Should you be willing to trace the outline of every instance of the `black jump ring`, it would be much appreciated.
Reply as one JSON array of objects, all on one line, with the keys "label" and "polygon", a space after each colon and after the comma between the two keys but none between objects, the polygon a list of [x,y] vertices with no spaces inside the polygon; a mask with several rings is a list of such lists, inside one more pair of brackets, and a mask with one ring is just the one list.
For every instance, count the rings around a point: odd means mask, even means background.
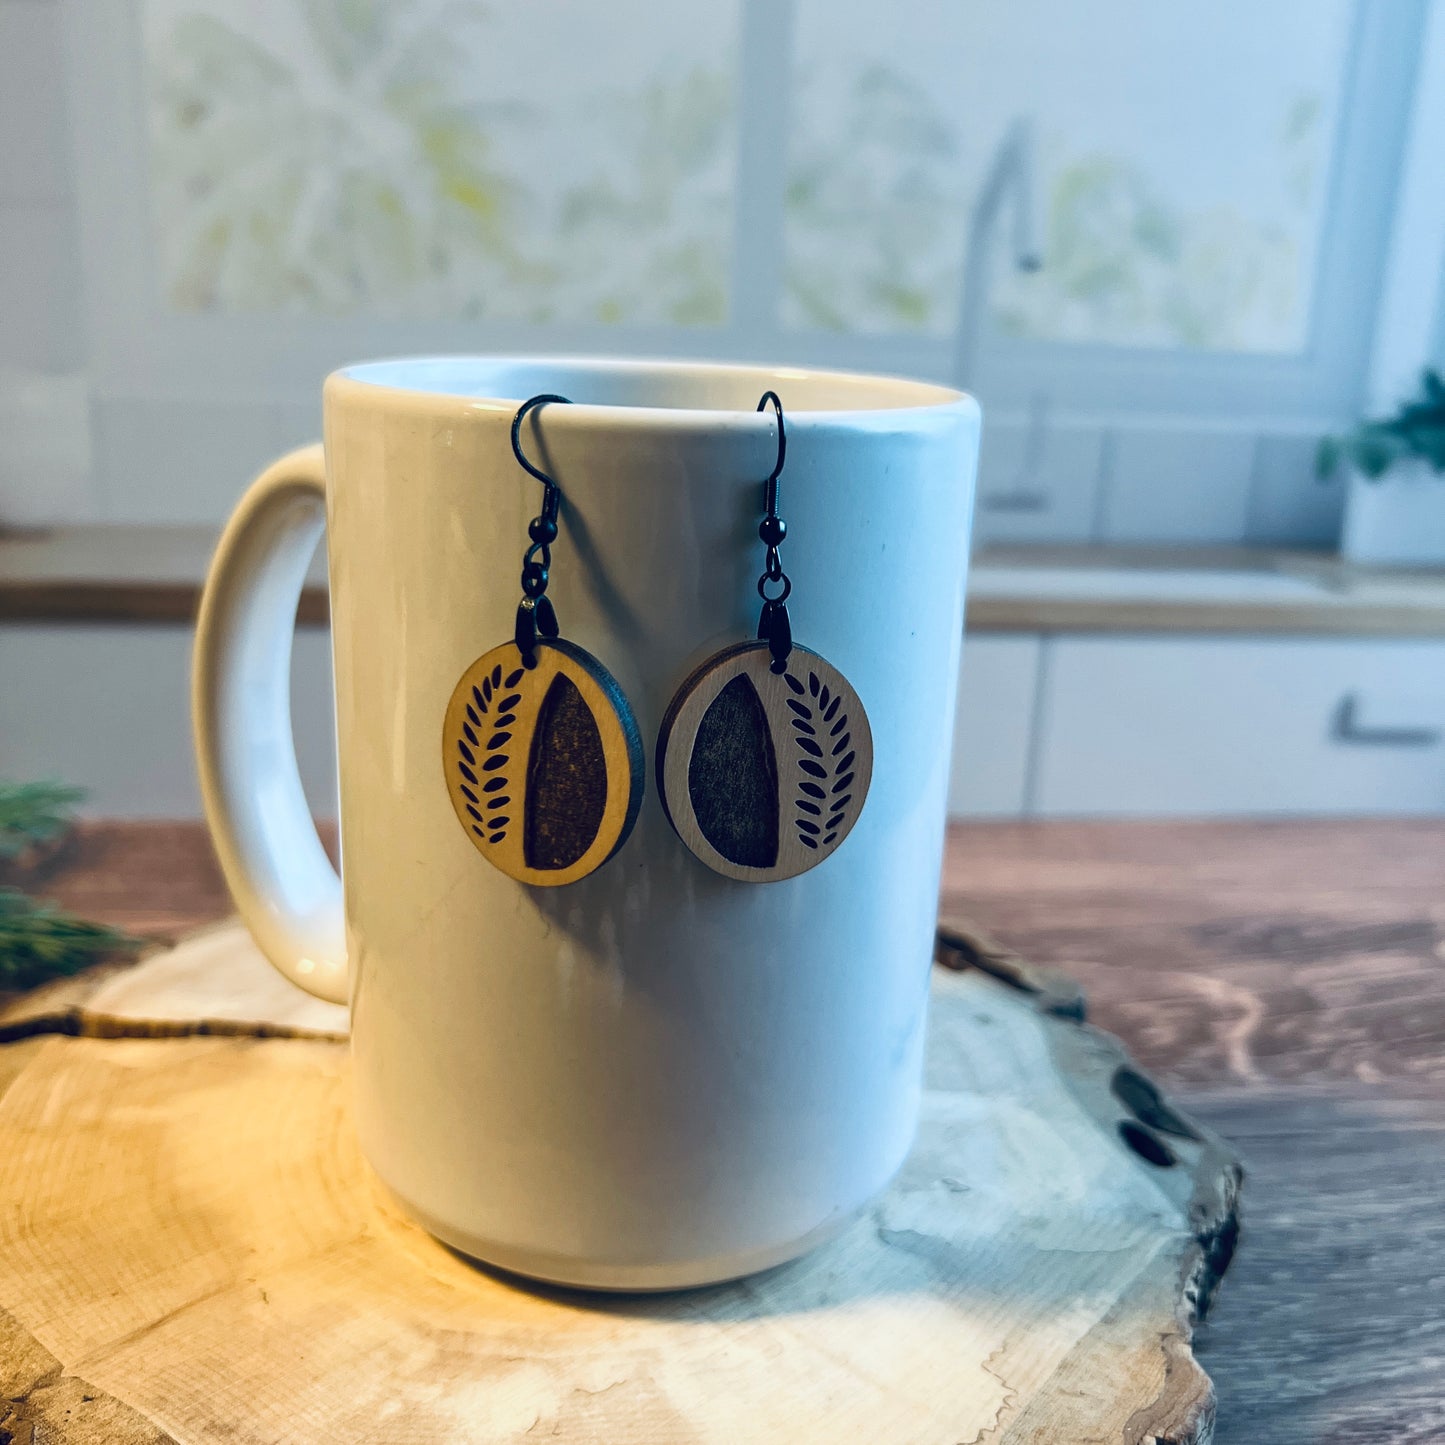
[{"label": "black jump ring", "polygon": [[[780,573],[778,577],[771,577],[766,573],[758,579],[757,590],[760,597],[766,602],[779,603],[785,602],[790,595],[792,588],[791,579],[785,574]],[[777,596],[770,596],[767,590],[768,584],[780,580],[782,584],[782,589]]]}]

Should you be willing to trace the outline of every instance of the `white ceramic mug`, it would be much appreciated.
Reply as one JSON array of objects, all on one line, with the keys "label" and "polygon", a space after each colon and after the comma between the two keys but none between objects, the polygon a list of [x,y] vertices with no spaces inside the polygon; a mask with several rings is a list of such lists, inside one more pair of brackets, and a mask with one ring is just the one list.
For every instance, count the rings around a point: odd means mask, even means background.
[{"label": "white ceramic mug", "polygon": [[[731,1278],[790,1258],[843,1225],[889,1182],[915,1131],[980,415],[971,398],[925,383],[818,371],[684,363],[456,358],[380,362],[343,369],[325,383],[325,442],[278,460],[250,489],[221,537],[199,616],[192,698],[206,817],[235,902],[264,952],[297,985],[350,1006],[356,1119],[362,1147],[380,1179],[433,1234],[470,1255],[531,1277],[595,1288],[667,1288]],[[792,880],[752,885],[710,872],[676,838],[657,801],[651,769],[656,730],[675,687],[702,655],[755,629],[762,481],[774,464],[776,425],[755,406],[767,388],[783,399],[789,444],[780,486],[794,637],[844,671],[867,706],[874,742],[873,783],[856,827],[834,856]],[[457,823],[443,774],[440,728],[452,688],[472,660],[512,635],[521,558],[541,490],[513,461],[508,428],[519,402],[545,390],[573,398],[536,416],[527,449],[548,462],[565,498],[550,587],[564,637],[597,655],[632,701],[647,752],[647,797],[631,839],[594,874],[563,888],[524,887],[490,866]],[[298,779],[289,721],[289,647],[298,593],[323,525],[328,539],[337,713],[343,886],[317,841]]]}]

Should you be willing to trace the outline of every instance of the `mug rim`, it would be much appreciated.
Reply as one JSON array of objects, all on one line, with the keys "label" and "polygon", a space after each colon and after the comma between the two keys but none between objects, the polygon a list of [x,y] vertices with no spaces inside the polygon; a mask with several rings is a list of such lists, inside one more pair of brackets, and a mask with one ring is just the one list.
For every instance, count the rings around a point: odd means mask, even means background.
[{"label": "mug rim", "polygon": [[[432,410],[512,414],[532,394],[505,396],[441,385],[430,389],[389,379],[386,374],[475,367],[478,371],[526,368],[589,371],[611,378],[658,373],[690,373],[701,380],[716,376],[752,376],[762,392],[771,389],[783,396],[788,421],[808,419],[820,424],[859,423],[945,414],[979,415],[978,402],[971,394],[935,381],[837,368],[679,358],[489,353],[437,353],[380,358],[348,364],[328,374],[323,391],[328,398],[349,393],[352,399]],[[689,427],[767,420],[772,416],[749,408],[601,402],[573,402],[552,412],[548,425],[616,423],[651,426]],[[788,406],[785,392],[789,382],[839,385],[859,391],[858,405]]]}]

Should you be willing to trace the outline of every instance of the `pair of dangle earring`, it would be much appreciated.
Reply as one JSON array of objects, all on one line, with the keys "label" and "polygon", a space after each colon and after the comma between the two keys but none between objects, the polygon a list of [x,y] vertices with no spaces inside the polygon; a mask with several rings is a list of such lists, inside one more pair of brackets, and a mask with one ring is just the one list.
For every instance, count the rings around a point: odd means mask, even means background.
[{"label": "pair of dangle earring", "polygon": [[[680,839],[704,864],[733,879],[761,882],[790,878],[815,866],[839,847],[858,817],[871,779],[872,741],[865,709],[851,685],[830,662],[793,642],[787,604],[792,588],[778,554],[788,530],[779,513],[779,480],[787,449],[781,400],[768,391],[757,410],[773,406],[779,427],[776,465],[764,485],[762,604],[757,637],[716,652],[683,681],[665,713],[656,748],[656,778],[665,813]],[[463,674],[452,694],[444,721],[443,759],[448,790],[459,820],[482,855],[513,879],[543,886],[571,883],[595,870],[624,844],[637,818],[643,793],[642,744],[634,714],[614,678],[592,654],[562,639],[547,588],[561,495],[553,480],[527,460],[520,445],[520,426],[530,410],[568,398],[544,393],[525,402],[512,421],[511,442],[517,462],[545,487],[541,512],[530,524],[513,639],[480,656]]]}]

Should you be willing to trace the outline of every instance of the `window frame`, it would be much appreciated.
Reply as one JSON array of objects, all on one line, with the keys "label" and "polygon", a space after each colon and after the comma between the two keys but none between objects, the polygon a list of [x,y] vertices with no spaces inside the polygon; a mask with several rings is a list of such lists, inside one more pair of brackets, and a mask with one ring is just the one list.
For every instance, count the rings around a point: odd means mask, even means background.
[{"label": "window frame", "polygon": [[1445,181],[1441,178],[1440,143],[1445,134],[1445,0],[1428,0],[1428,10],[1422,30],[1408,133],[1402,153],[1389,250],[1385,262],[1365,395],[1366,408],[1372,412],[1391,409],[1418,384],[1420,367],[1428,363],[1445,370]]},{"label": "window frame", "polygon": [[[64,9],[85,286],[85,328],[93,387],[106,395],[214,395],[219,391],[279,400],[315,393],[321,376],[338,365],[383,352],[625,353],[832,365],[950,380],[953,337],[790,331],[778,321],[788,102],[795,8],[791,0],[739,0],[739,173],[749,180],[737,193],[728,324],[697,329],[390,320],[289,315],[177,314],[162,307],[151,235],[141,1],[78,0]],[[1413,70],[1428,23],[1439,30],[1440,0],[1355,1],[1340,128],[1331,163],[1306,345],[1297,356],[1122,348],[1024,340],[990,332],[983,337],[977,389],[991,408],[1017,412],[1042,393],[1059,419],[1134,420],[1167,417],[1201,420],[1328,422],[1357,411],[1362,399],[1395,213],[1395,194],[1412,114],[1413,89],[1400,78]]]}]

